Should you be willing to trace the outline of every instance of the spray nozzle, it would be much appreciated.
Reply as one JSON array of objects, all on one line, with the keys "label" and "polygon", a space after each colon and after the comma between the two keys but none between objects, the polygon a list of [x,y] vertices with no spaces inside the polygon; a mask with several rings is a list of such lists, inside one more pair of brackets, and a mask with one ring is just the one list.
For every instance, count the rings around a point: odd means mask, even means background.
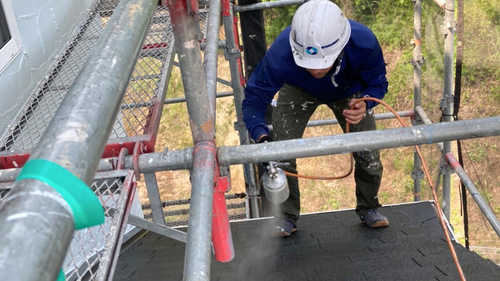
[{"label": "spray nozzle", "polygon": [[268,172],[267,170],[269,177],[270,177],[274,179],[278,176],[278,168],[282,168],[280,169],[286,168],[291,165],[287,162],[282,162],[274,161],[270,161],[268,167],[267,165]]},{"label": "spray nozzle", "polygon": [[277,177],[278,169],[277,171],[277,166],[278,162],[272,161],[270,161],[268,167],[268,172],[267,170],[269,176],[274,179],[275,178]]}]

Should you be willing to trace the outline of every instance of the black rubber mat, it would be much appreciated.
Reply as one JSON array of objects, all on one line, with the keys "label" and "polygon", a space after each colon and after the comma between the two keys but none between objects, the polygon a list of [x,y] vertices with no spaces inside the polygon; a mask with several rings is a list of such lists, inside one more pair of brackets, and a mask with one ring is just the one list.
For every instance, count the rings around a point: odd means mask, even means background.
[{"label": "black rubber mat", "polygon": [[[221,263],[212,259],[210,276],[212,280],[254,280],[258,281],[299,280],[460,280],[432,202],[420,202],[379,208],[380,212],[388,217],[391,223],[389,227],[381,229],[370,229],[362,225],[353,210],[330,212],[302,215],[298,225],[299,230],[289,238],[273,238],[269,236],[274,220],[266,219],[239,221],[231,223],[235,252],[235,257],[231,262]],[[148,233],[120,255],[113,280],[182,280],[185,244],[153,233]],[[459,244],[454,244],[456,251],[467,280],[500,280],[500,267],[490,261],[468,250]]]}]

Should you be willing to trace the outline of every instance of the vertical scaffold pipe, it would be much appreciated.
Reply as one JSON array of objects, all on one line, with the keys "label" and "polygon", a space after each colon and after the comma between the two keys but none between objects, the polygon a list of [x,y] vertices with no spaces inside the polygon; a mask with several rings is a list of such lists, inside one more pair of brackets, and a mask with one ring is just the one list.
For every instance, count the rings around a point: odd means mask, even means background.
[{"label": "vertical scaffold pipe", "polygon": [[186,249],[184,264],[183,279],[189,281],[209,281],[210,279],[212,222],[212,217],[214,174],[216,162],[216,151],[214,143],[210,141],[200,141],[195,144],[193,155],[193,170],[191,174],[193,188],[191,194],[188,227]]},{"label": "vertical scaffold pipe", "polygon": [[218,49],[219,39],[221,8],[220,0],[210,0],[209,15],[208,17],[206,45],[204,59],[204,66],[206,78],[208,96],[210,107],[214,121],[215,123],[216,115],[216,106],[217,84]]},{"label": "vertical scaffold pipe", "polygon": [[[212,236],[215,259],[220,262],[228,262],[232,260],[234,256],[234,249],[230,227],[226,201],[224,193],[230,190],[230,174],[222,176],[219,173],[219,169],[217,164],[215,171],[215,176],[214,180],[216,184],[213,196]],[[217,80],[217,75],[218,47],[221,10],[220,0],[211,0],[210,5],[207,28],[207,35],[204,62],[207,84],[207,90],[212,113],[214,121],[216,120],[216,98],[217,90],[216,86]]]},{"label": "vertical scaffold pipe", "polygon": [[[453,80],[454,68],[453,70],[454,58],[454,36],[456,28],[455,15],[455,0],[446,0],[445,7],[444,29],[445,31],[444,54],[444,87],[442,104],[444,119],[445,122],[449,122],[453,121],[453,107],[454,102],[453,89],[454,85]],[[442,208],[445,216],[449,221],[450,217],[451,187],[451,167],[445,166],[443,172],[443,199]],[[444,142],[443,147],[443,160],[446,154],[451,151],[451,142]]]},{"label": "vertical scaffold pipe", "polygon": [[194,145],[193,156],[192,185],[187,238],[184,265],[184,280],[210,280],[211,243],[212,221],[212,214],[215,162],[215,129],[214,120],[211,110],[206,85],[205,74],[203,70],[199,43],[196,37],[197,32],[195,18],[198,14],[198,3],[194,1],[168,1],[168,5],[174,34],[175,44],[179,61]]},{"label": "vertical scaffold pipe", "polygon": [[[239,133],[240,144],[249,144],[250,141],[248,132],[243,121],[242,112],[242,102],[244,98],[244,94],[242,85],[242,81],[239,52],[238,39],[235,35],[236,29],[233,24],[237,21],[237,18],[233,18],[232,7],[233,7],[229,0],[222,0],[222,13],[228,51],[228,56],[230,67],[231,78],[233,90],[237,121],[235,126]],[[259,194],[256,182],[254,169],[252,164],[243,164],[244,175],[247,186],[247,194],[249,198],[251,217],[254,218],[260,217],[260,210],[258,198]]]},{"label": "vertical scaffold pipe", "polygon": [[[96,44],[82,70],[69,90],[28,161],[39,160],[58,165],[86,184],[91,184],[106,143],[114,122],[130,77],[144,37],[157,4],[156,0],[122,0]],[[4,201],[0,210],[0,236],[2,240],[0,248],[0,280],[21,280],[54,281],[58,277],[75,228],[74,214],[64,199],[54,188],[38,179],[25,179],[16,182],[11,193]]]},{"label": "vertical scaffold pipe", "polygon": [[[413,59],[414,75],[413,79],[414,93],[414,108],[421,106],[422,86],[422,78],[421,80],[423,59],[422,54],[422,40],[421,36],[422,32],[421,28],[422,24],[422,0],[414,0],[414,37],[413,41],[414,45],[413,54]],[[421,196],[420,194],[421,190],[421,180],[423,177],[423,173],[421,169],[421,160],[419,156],[417,150],[414,153],[414,169],[413,173],[414,185],[414,201],[421,201]],[[414,125],[418,124],[420,120],[418,120],[419,117],[417,113],[415,121],[413,119]]]}]

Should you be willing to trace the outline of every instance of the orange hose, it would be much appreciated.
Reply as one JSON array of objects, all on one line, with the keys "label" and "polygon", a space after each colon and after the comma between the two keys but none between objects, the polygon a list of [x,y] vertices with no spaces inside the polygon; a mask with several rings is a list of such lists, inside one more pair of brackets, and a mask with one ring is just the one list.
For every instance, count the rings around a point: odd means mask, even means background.
[{"label": "orange hose", "polygon": [[[414,145],[415,148],[421,160],[423,169],[426,176],[429,182],[429,185],[431,189],[437,209],[438,217],[446,238],[446,240],[459,275],[461,280],[466,280],[455,250],[445,224],[438,198],[428,167],[419,147],[420,146]],[[351,167],[348,173],[344,175],[336,177],[309,176],[296,174],[284,171],[287,175],[299,178],[314,179],[323,180],[340,179],[344,178],[348,176],[352,173],[353,169],[353,157],[351,152],[350,157],[350,165]],[[355,104],[360,102],[369,100],[374,101],[383,105],[392,112],[402,125],[403,127],[407,127],[407,126],[403,119],[397,113],[393,108],[383,101],[372,97],[364,97],[357,100]],[[349,123],[346,123],[346,133],[350,132],[349,131]]]}]

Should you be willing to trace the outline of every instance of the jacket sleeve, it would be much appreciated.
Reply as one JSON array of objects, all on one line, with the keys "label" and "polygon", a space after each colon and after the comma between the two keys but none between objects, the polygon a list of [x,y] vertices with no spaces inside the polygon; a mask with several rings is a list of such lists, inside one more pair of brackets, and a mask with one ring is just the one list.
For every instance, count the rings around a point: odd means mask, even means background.
[{"label": "jacket sleeve", "polygon": [[[371,52],[368,55],[360,67],[359,74],[362,79],[361,84],[362,88],[361,93],[361,97],[366,96],[373,97],[379,99],[383,99],[388,89],[388,82],[386,76],[386,67],[382,51],[378,42],[375,40],[375,45]],[[367,101],[367,108],[372,108],[379,103],[372,101]]]},{"label": "jacket sleeve", "polygon": [[274,96],[284,83],[275,72],[273,67],[272,62],[269,58],[271,52],[268,51],[261,62],[252,74],[245,89],[245,98],[242,103],[242,108],[243,120],[252,138],[257,141],[260,136],[269,134],[268,127],[264,119],[267,107],[271,102]]}]

